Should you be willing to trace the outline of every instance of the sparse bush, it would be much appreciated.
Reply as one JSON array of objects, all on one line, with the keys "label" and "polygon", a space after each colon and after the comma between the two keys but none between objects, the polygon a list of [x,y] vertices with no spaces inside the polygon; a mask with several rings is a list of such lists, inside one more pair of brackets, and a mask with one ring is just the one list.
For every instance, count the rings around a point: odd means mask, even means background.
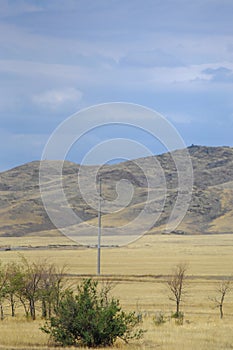
[{"label": "sparse bush", "polygon": [[66,292],[63,296],[57,308],[55,316],[51,317],[41,329],[49,335],[56,345],[67,346],[76,346],[78,345],[91,347],[106,346],[110,346],[115,342],[117,338],[121,338],[126,342],[134,338],[139,339],[144,332],[140,329],[135,329],[139,322],[135,312],[126,313],[120,308],[119,301],[109,296],[109,289],[103,288],[98,291],[98,282],[88,279],[82,282],[78,287],[78,293]]},{"label": "sparse bush", "polygon": [[178,325],[183,325],[184,319],[184,313],[180,312],[177,313],[176,311],[175,313],[171,315],[171,318],[175,319],[175,324]]},{"label": "sparse bush", "polygon": [[142,323],[143,319],[143,317],[142,312],[137,312],[136,315],[137,318],[139,323]]},{"label": "sparse bush", "polygon": [[164,314],[162,313],[164,312],[159,311],[161,312],[156,313],[154,317],[153,316],[153,321],[156,326],[159,326],[165,323],[166,323],[166,318]]}]

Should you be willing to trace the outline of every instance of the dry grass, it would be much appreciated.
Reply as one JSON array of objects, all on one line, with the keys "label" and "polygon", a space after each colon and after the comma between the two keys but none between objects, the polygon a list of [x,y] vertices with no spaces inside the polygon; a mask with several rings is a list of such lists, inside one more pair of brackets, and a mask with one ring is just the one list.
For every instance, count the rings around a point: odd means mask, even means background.
[{"label": "dry grass", "polygon": [[146,322],[145,326],[147,326],[148,332],[144,340],[144,343],[142,349],[155,349],[172,350],[176,349],[183,350],[204,350],[209,349],[214,350],[225,349],[232,349],[233,340],[233,336],[231,331],[232,327],[229,321],[224,322],[198,319],[194,319],[191,323],[186,323],[182,326],[178,326],[171,322],[161,326],[154,326],[150,321]]},{"label": "dry grass", "polygon": [[14,319],[10,318],[5,319],[4,321],[0,323],[0,343],[2,348],[11,347],[15,347],[20,348],[36,346],[46,346],[48,342],[48,337],[40,331],[39,326],[40,328],[40,322],[34,322],[25,320],[25,318],[19,318]]},{"label": "dry grass", "polygon": [[[144,315],[143,327],[148,330],[143,340],[126,345],[119,343],[114,348],[135,350],[138,349],[153,349],[176,350],[180,349],[199,350],[209,349],[214,350],[225,349],[233,349],[233,293],[226,296],[224,320],[219,320],[218,310],[214,306],[210,299],[216,295],[216,284],[225,276],[233,276],[233,235],[185,236],[159,235],[155,236],[146,236],[134,243],[126,247],[102,250],[102,269],[103,277],[116,281],[116,285],[112,293],[121,300],[122,306],[129,310],[136,310]],[[39,329],[41,321],[31,322],[20,319],[12,320],[9,316],[0,325],[0,343],[2,349],[23,349],[30,348],[45,349],[48,338]],[[74,250],[43,250],[22,252],[29,260],[46,259],[59,265],[68,264],[67,272],[74,275],[75,284],[85,274],[96,274],[96,249],[84,249]],[[162,311],[169,318],[174,308],[174,304],[169,299],[169,293],[165,281],[173,266],[182,261],[189,263],[187,286],[187,292],[182,308],[185,314],[185,321],[183,326],[177,326],[171,320],[160,326],[155,326],[152,319],[155,312]],[[18,253],[14,251],[0,251],[0,259],[6,262],[19,259]],[[58,240],[51,243],[47,237],[40,238],[32,237],[26,240],[32,245],[57,244]],[[21,237],[20,242],[15,239],[13,245],[24,245]],[[9,240],[1,238],[1,244],[9,244]],[[61,242],[62,238],[57,239]]]},{"label": "dry grass", "polygon": [[[175,350],[207,350],[205,349],[218,350],[223,349],[225,350],[233,348],[232,319],[228,316],[225,320],[211,319],[210,317],[202,318],[196,317],[191,321],[186,322],[181,326],[175,325],[174,321],[169,321],[163,325],[159,326],[155,326],[151,317],[144,318],[143,326],[147,331],[142,340],[132,342],[128,345],[118,342],[113,349],[132,350],[142,349],[145,350],[150,349]],[[21,320],[6,320],[0,324],[0,348],[5,349],[43,349],[47,349],[48,338],[38,329],[41,325],[41,321],[36,321],[32,322]]]}]

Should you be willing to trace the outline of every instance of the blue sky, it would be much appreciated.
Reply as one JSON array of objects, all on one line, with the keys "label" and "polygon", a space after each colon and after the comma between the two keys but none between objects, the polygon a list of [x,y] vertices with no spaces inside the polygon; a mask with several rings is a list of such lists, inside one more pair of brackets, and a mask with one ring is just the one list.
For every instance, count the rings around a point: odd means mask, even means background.
[{"label": "blue sky", "polygon": [[[57,126],[69,116],[79,110],[95,104],[118,101],[140,104],[156,110],[167,118],[177,129],[187,145],[196,144],[215,146],[220,145],[233,146],[233,0],[133,0],[0,0],[0,141],[1,145],[0,170],[4,170],[29,161],[40,159],[43,148],[49,136]],[[78,150],[72,153],[72,160],[79,162]],[[106,139],[103,134],[96,133],[96,140]],[[145,138],[146,144],[146,137],[135,132],[134,139]],[[154,153],[159,153],[162,149],[157,145],[153,148]]]}]

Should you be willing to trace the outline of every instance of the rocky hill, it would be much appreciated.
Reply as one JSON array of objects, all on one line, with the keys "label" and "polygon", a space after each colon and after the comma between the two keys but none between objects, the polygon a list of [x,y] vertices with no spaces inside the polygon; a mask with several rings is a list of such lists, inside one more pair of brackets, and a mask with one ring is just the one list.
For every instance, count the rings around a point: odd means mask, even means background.
[{"label": "rocky hill", "polygon": [[[233,149],[228,147],[214,147],[192,146],[188,148],[193,167],[194,182],[191,202],[187,213],[183,220],[173,233],[180,234],[190,234],[233,233]],[[0,174],[0,236],[51,235],[55,235],[59,233],[49,219],[42,203],[39,186],[39,170],[40,162],[36,161],[15,168]],[[108,213],[103,216],[103,222],[105,226],[113,227],[120,222],[124,224],[136,217],[143,208],[148,194],[148,180],[141,169],[147,169],[148,174],[153,174],[153,166],[152,157],[160,165],[164,173],[167,191],[163,210],[159,218],[149,233],[162,232],[169,217],[177,195],[177,171],[170,153],[139,159],[136,164],[132,160],[118,164],[102,166],[100,172],[102,177],[103,197],[111,201],[117,198],[116,185],[121,179],[125,179],[132,184],[134,192],[130,203],[122,210],[118,211],[114,214]],[[69,204],[76,213],[81,217],[83,221],[87,221],[97,226],[97,211],[84,201],[77,184],[77,178],[80,171],[79,165],[66,161],[63,168],[63,180],[64,190]],[[85,179],[85,174],[94,172],[96,168],[93,166],[82,169],[82,179],[88,191],[89,183]],[[162,200],[158,194],[158,200],[151,203],[150,214],[153,215],[157,212]],[[54,184],[48,181],[48,194],[53,192]]]}]

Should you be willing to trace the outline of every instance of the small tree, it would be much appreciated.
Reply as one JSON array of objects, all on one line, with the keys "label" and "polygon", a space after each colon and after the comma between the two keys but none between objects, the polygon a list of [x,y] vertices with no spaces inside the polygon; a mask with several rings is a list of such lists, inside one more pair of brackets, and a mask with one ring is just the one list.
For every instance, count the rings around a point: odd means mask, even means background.
[{"label": "small tree", "polygon": [[0,261],[0,319],[3,320],[4,318],[4,312],[3,303],[5,299],[7,291],[6,292],[7,275],[7,270],[5,266],[4,267]]},{"label": "small tree", "polygon": [[181,314],[180,311],[180,304],[182,300],[182,298],[185,292],[184,288],[185,284],[185,276],[187,269],[187,264],[185,263],[179,263],[175,268],[172,273],[169,277],[167,281],[168,286],[172,295],[169,300],[175,301],[176,305],[176,311],[174,315],[174,317],[175,317],[179,318]]},{"label": "small tree", "polygon": [[212,298],[212,300],[216,305],[219,309],[220,313],[220,318],[222,319],[224,315],[223,312],[223,306],[225,299],[226,295],[230,292],[231,288],[231,281],[228,279],[224,279],[226,280],[221,281],[218,285],[216,289],[216,291],[218,294],[218,296],[214,298]]},{"label": "small tree", "polygon": [[64,267],[60,270],[53,264],[48,264],[44,266],[41,274],[40,293],[40,298],[42,306],[42,317],[47,318],[51,318],[52,314],[59,304],[60,298],[61,293],[63,288],[64,272]]},{"label": "small tree", "polygon": [[126,313],[120,309],[119,301],[109,296],[109,290],[103,288],[98,292],[98,282],[88,279],[78,286],[78,295],[71,292],[65,293],[57,308],[55,316],[50,318],[46,323],[42,330],[50,335],[53,341],[58,345],[66,346],[77,345],[92,347],[103,346],[109,346],[113,344],[117,338],[121,338],[127,343],[129,339],[142,337],[143,331],[139,329],[135,331],[135,327],[139,322],[134,312]]},{"label": "small tree", "polygon": [[26,314],[26,316],[30,316],[34,321],[36,318],[36,304],[40,299],[41,291],[40,287],[41,285],[42,273],[44,264],[40,263],[29,263],[26,258],[22,257],[23,269],[23,280],[21,286],[21,291],[19,289],[20,299],[24,306]]},{"label": "small tree", "polygon": [[23,274],[22,267],[19,263],[11,262],[7,264],[7,271],[6,292],[6,298],[9,300],[11,308],[11,314],[13,318],[15,315],[16,306],[17,302],[17,299],[19,299],[19,292],[22,288],[23,282]]}]

